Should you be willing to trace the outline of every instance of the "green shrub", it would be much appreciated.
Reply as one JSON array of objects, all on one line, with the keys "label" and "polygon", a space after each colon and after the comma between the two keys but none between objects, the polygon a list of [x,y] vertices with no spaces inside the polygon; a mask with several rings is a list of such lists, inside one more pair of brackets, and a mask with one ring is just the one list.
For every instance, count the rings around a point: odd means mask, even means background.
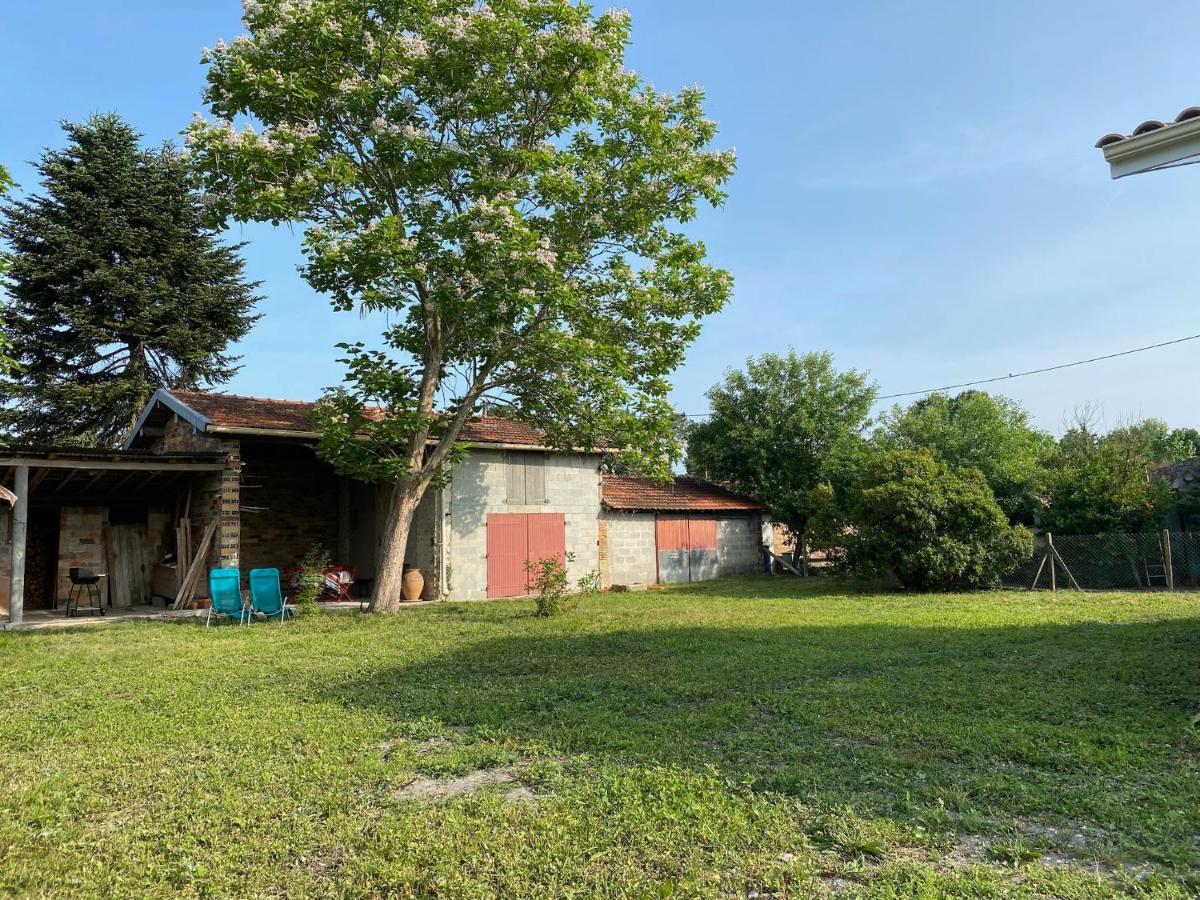
[{"label": "green shrub", "polygon": [[894,576],[907,588],[918,590],[942,590],[992,587],[1005,574],[1032,556],[1032,536],[1023,526],[1010,526],[983,476],[974,468],[955,472],[934,460],[927,450],[887,452],[873,460],[857,498],[855,514],[856,533],[850,543],[849,565],[856,574]]},{"label": "green shrub", "polygon": [[318,602],[324,591],[324,570],[331,565],[329,553],[319,544],[313,544],[299,563],[298,588],[294,601],[297,608],[303,611],[315,611],[318,607]]},{"label": "green shrub", "polygon": [[577,590],[580,595],[596,594],[601,592],[601,581],[599,572],[595,570],[590,570],[577,580]]},{"label": "green shrub", "polygon": [[[530,585],[534,593],[535,601],[535,616],[540,617],[552,617],[568,611],[574,607],[575,602],[568,594],[568,582],[565,565],[555,556],[541,559],[536,562],[525,561],[525,569],[530,577]],[[566,564],[574,561],[574,554],[568,552],[565,556]]]}]

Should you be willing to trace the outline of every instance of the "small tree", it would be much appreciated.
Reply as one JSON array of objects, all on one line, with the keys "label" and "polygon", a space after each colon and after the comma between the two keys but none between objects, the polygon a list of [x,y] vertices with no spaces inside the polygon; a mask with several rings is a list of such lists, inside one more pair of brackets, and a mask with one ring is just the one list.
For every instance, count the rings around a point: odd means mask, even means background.
[{"label": "small tree", "polygon": [[729,484],[732,488],[768,502],[773,518],[785,524],[796,538],[799,554],[812,516],[826,507],[814,491],[831,480],[830,460],[850,460],[858,450],[876,390],[866,374],[851,370],[839,373],[829,353],[798,354],[791,349],[786,355],[770,354],[748,358],[745,371],[727,371],[724,380],[706,393],[712,412],[707,420],[693,425],[688,432],[688,471],[696,476]]},{"label": "small tree", "polygon": [[1168,437],[1168,443],[1170,447],[1181,449],[1185,454],[1183,458],[1200,455],[1200,430],[1190,427],[1172,429]]},{"label": "small tree", "polygon": [[1119,427],[1106,434],[1100,434],[1089,417],[1083,414],[1067,431],[1047,459],[1048,478],[1047,485],[1048,506],[1039,516],[1042,526],[1053,532],[1084,534],[1107,533],[1135,533],[1155,530],[1161,525],[1170,503],[1170,487],[1165,481],[1151,477],[1163,447],[1154,440],[1161,432],[1157,427],[1144,428],[1137,424]]},{"label": "small tree", "polygon": [[[699,89],[661,94],[622,66],[631,23],[624,11],[594,15],[586,4],[557,0],[305,0],[254,0],[245,4],[248,35],[208,51],[208,103],[216,123],[197,117],[188,141],[209,188],[224,198],[217,211],[245,220],[306,222],[304,277],[339,309],[386,312],[379,349],[347,344],[348,384],[332,394],[320,421],[322,453],[344,472],[393,484],[371,609],[397,607],[409,529],[420,500],[452,463],[462,427],[488,398],[506,402],[558,447],[620,446],[663,473],[677,452],[666,380],[698,333],[700,318],[719,310],[730,296],[731,277],[705,263],[705,248],[675,227],[694,218],[699,204],[721,204],[734,155],[709,149],[717,127],[704,116]],[[252,121],[239,133],[229,121],[241,115]]]},{"label": "small tree", "polygon": [[972,390],[953,397],[939,393],[932,394],[905,408],[897,406],[883,416],[876,437],[883,448],[908,450],[927,449],[935,459],[957,470],[972,468],[983,474],[1001,507],[1012,521],[1032,524],[1039,507],[1039,498],[1044,488],[1045,473],[1040,460],[1053,446],[1053,437],[1030,426],[1029,414],[1015,402],[1006,398]]},{"label": "small tree", "polygon": [[855,517],[857,532],[851,543],[850,559],[853,570],[862,574],[895,576],[904,587],[916,590],[976,589],[994,586],[1002,576],[1032,556],[1032,538],[1027,528],[1010,525],[981,473],[971,469],[955,471],[936,461],[927,450],[884,452],[873,461],[856,504]]},{"label": "small tree", "polygon": [[111,444],[125,433],[153,391],[160,387],[194,388],[227,381],[237,369],[226,347],[246,334],[255,320],[253,286],[243,280],[238,247],[220,244],[214,232],[203,225],[204,199],[193,191],[186,163],[169,145],[155,151],[141,149],[139,133],[115,115],[99,115],[82,124],[63,124],[69,141],[65,150],[46,150],[39,164],[43,194],[8,202],[1,211],[0,234],[9,243],[7,285],[12,300],[0,310],[0,319],[19,368],[0,382],[0,426],[25,441]]}]

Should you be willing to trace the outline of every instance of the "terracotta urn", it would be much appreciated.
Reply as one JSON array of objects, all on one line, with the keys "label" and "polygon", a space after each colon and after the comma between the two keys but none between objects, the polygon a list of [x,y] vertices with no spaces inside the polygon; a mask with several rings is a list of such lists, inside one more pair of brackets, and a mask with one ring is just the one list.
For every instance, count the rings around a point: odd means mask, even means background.
[{"label": "terracotta urn", "polygon": [[402,580],[402,598],[407,603],[414,603],[420,601],[424,585],[424,578],[420,570],[406,565]]}]

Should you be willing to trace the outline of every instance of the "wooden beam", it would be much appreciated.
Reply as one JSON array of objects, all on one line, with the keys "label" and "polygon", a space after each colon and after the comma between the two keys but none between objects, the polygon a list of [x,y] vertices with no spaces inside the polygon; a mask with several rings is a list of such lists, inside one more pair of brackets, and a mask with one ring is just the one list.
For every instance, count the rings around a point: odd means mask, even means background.
[{"label": "wooden beam", "polygon": [[100,470],[90,479],[83,489],[84,492],[88,491],[95,484],[105,475],[108,474],[108,470]]},{"label": "wooden beam", "polygon": [[15,480],[15,489],[17,500],[12,513],[12,549],[9,606],[9,621],[11,625],[21,625],[23,617],[26,547],[29,500],[29,470],[27,466],[21,466],[16,469]]},{"label": "wooden beam", "polygon": [[119,492],[124,485],[137,475],[137,471],[131,471],[122,478],[113,489],[113,493]]},{"label": "wooden beam", "polygon": [[35,490],[50,472],[50,469],[42,467],[35,470],[31,478],[29,488],[30,492]]},{"label": "wooden beam", "polygon": [[217,472],[225,470],[224,461],[204,462],[185,462],[165,458],[160,461],[105,459],[65,459],[26,457],[13,457],[5,461],[6,465],[94,471],[101,469],[126,471],[187,472]]},{"label": "wooden beam", "polygon": [[78,469],[72,469],[67,472],[65,477],[59,482],[55,489],[55,493],[61,492],[62,488],[76,476],[80,470]]}]

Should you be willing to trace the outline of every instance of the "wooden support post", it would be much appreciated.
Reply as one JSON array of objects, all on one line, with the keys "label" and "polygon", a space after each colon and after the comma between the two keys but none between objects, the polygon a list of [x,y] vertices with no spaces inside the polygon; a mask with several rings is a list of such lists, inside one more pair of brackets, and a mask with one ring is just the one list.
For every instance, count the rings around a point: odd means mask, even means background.
[{"label": "wooden support post", "polygon": [[1056,566],[1057,552],[1054,546],[1052,533],[1047,532],[1048,549],[1050,560],[1050,582],[1052,592],[1056,591]]},{"label": "wooden support post", "polygon": [[1054,547],[1054,555],[1058,563],[1067,575],[1073,588],[1077,591],[1081,591],[1082,589],[1074,577],[1074,576],[1059,552]]},{"label": "wooden support post", "polygon": [[24,588],[29,497],[29,467],[23,465],[16,467],[14,490],[17,498],[12,511],[12,548],[9,607],[9,621],[11,625],[20,625],[23,620]]},{"label": "wooden support post", "polygon": [[1030,590],[1035,590],[1040,579],[1042,572],[1045,567],[1046,563],[1051,554],[1047,553],[1043,555],[1043,556],[1031,585]]},{"label": "wooden support post", "polygon": [[1164,529],[1162,535],[1162,550],[1168,591],[1174,591],[1174,584],[1173,565],[1171,541],[1169,529]]}]

